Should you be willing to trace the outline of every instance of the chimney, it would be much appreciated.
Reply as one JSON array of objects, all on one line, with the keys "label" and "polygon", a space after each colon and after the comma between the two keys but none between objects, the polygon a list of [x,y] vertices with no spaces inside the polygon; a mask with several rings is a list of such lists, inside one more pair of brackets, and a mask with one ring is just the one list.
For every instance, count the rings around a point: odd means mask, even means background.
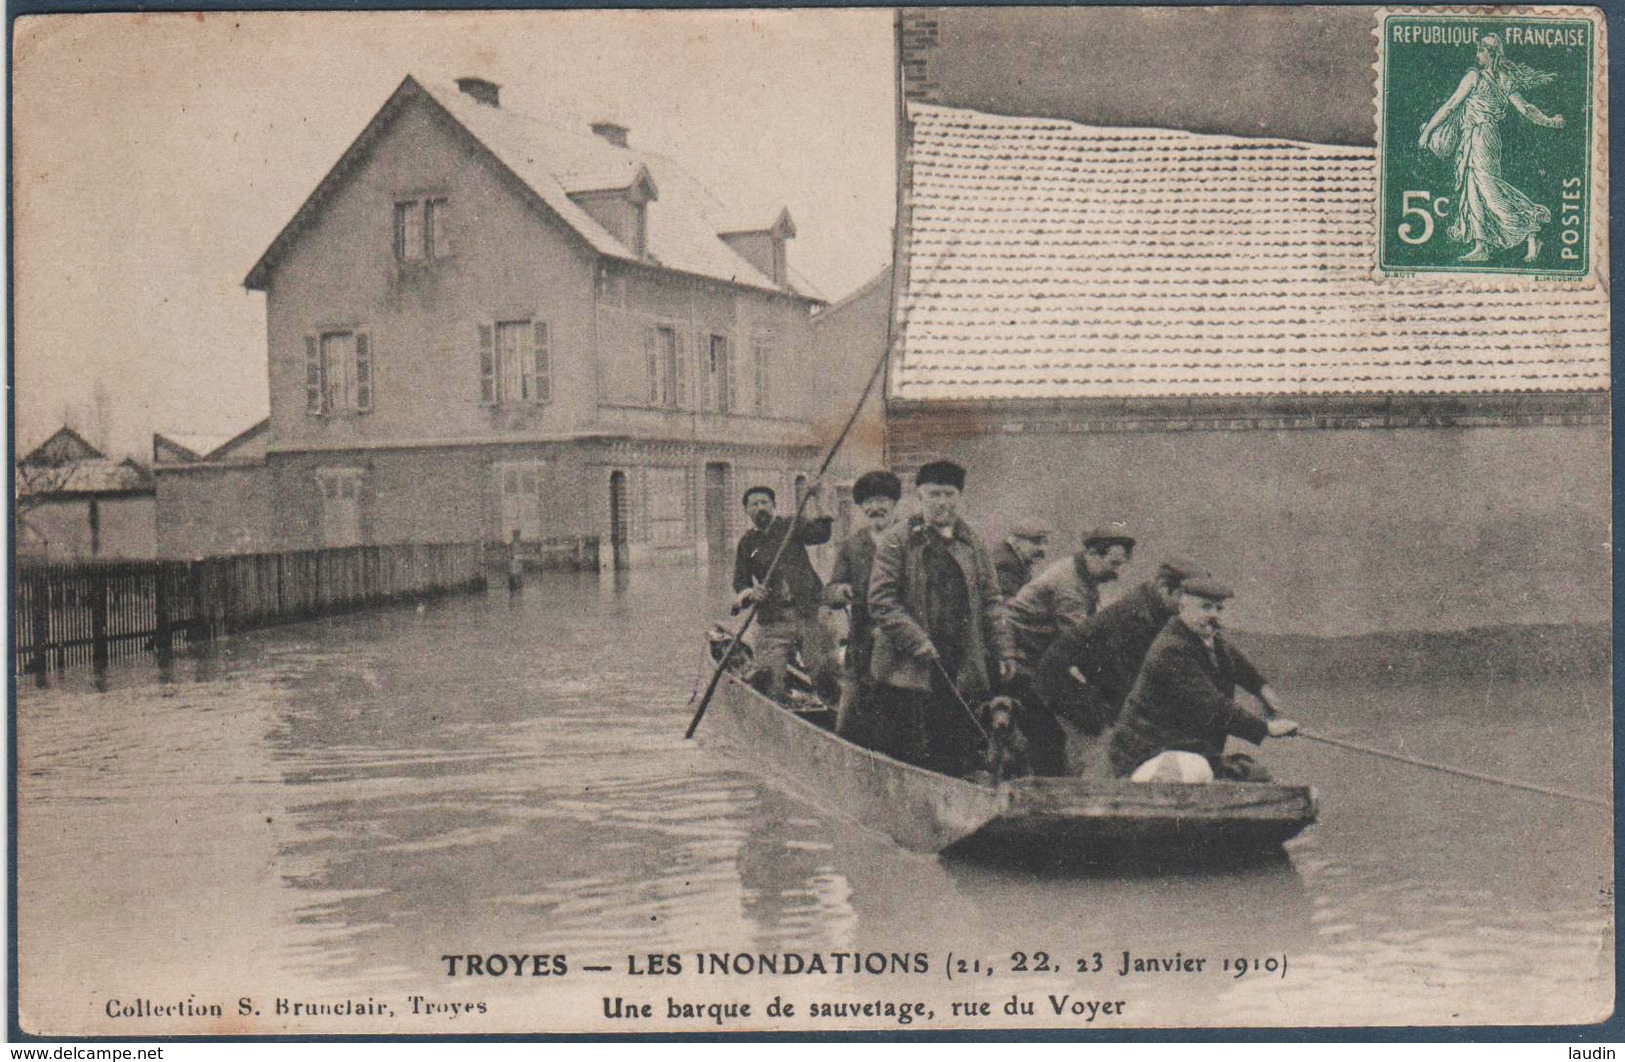
[{"label": "chimney", "polygon": [[485,79],[472,77],[456,78],[456,83],[460,91],[468,95],[481,104],[495,108],[499,106],[500,85]]},{"label": "chimney", "polygon": [[591,128],[592,132],[618,147],[627,149],[628,143],[629,128],[613,121],[607,120],[600,120],[592,123]]}]

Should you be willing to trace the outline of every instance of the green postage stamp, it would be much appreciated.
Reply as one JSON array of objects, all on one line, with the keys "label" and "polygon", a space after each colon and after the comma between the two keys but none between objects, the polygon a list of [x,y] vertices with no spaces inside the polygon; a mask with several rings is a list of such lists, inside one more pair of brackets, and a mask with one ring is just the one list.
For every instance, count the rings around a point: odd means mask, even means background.
[{"label": "green postage stamp", "polygon": [[1378,273],[1390,277],[1423,273],[1514,274],[1566,279],[1587,278],[1599,266],[1605,244],[1606,152],[1597,132],[1605,126],[1601,37],[1604,26],[1594,10],[1575,8],[1385,10],[1378,13]]}]

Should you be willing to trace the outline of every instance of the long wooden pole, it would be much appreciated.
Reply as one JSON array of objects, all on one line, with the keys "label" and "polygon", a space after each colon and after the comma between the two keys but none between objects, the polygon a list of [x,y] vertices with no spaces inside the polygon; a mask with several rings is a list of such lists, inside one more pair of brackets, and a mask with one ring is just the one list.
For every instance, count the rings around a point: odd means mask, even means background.
[{"label": "long wooden pole", "polygon": [[[889,333],[887,344],[870,375],[860,398],[841,431],[828,450],[809,487],[798,500],[794,515],[783,535],[762,582],[764,587],[769,587],[794,535],[807,502],[821,485],[823,477],[859,416],[887,362],[890,351]],[[744,621],[736,631],[718,662],[684,736],[691,740],[704,716],[724,672],[745,633],[753,623],[766,594],[753,603]]]},{"label": "long wooden pole", "polygon": [[1299,737],[1375,757],[1476,780],[1606,808],[1613,805],[1606,799],[1568,792],[1481,773],[1408,756],[1344,740],[1300,730],[1296,733]]}]

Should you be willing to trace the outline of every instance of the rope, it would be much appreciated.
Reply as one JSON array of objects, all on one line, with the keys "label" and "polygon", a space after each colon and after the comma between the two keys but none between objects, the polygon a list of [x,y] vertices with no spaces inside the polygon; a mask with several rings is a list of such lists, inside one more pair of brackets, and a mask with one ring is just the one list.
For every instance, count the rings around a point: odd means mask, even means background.
[{"label": "rope", "polygon": [[1300,729],[1297,736],[1347,750],[1414,766],[1516,789],[1606,808],[1613,806],[1610,800],[1525,783],[1424,760],[1339,739],[1308,732]]}]

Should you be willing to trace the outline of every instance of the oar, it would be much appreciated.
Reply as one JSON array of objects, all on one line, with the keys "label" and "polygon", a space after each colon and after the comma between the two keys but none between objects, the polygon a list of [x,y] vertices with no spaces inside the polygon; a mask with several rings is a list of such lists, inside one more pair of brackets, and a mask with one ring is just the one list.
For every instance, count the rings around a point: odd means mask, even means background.
[{"label": "oar", "polygon": [[1300,728],[1295,736],[1355,752],[1453,775],[1601,807],[1612,807],[1611,800],[1544,787],[1407,756],[1345,740],[1308,732]]},{"label": "oar", "polygon": [[[798,525],[807,502],[821,485],[823,477],[858,417],[885,365],[889,352],[889,348],[883,351],[875,366],[857,403],[839,435],[830,447],[808,489],[802,493],[793,516],[761,582],[764,587],[770,585]],[[765,593],[755,601],[719,660],[685,734],[685,739],[692,738],[706,711],[722,675],[745,633],[754,621],[762,603],[766,597]]]}]

